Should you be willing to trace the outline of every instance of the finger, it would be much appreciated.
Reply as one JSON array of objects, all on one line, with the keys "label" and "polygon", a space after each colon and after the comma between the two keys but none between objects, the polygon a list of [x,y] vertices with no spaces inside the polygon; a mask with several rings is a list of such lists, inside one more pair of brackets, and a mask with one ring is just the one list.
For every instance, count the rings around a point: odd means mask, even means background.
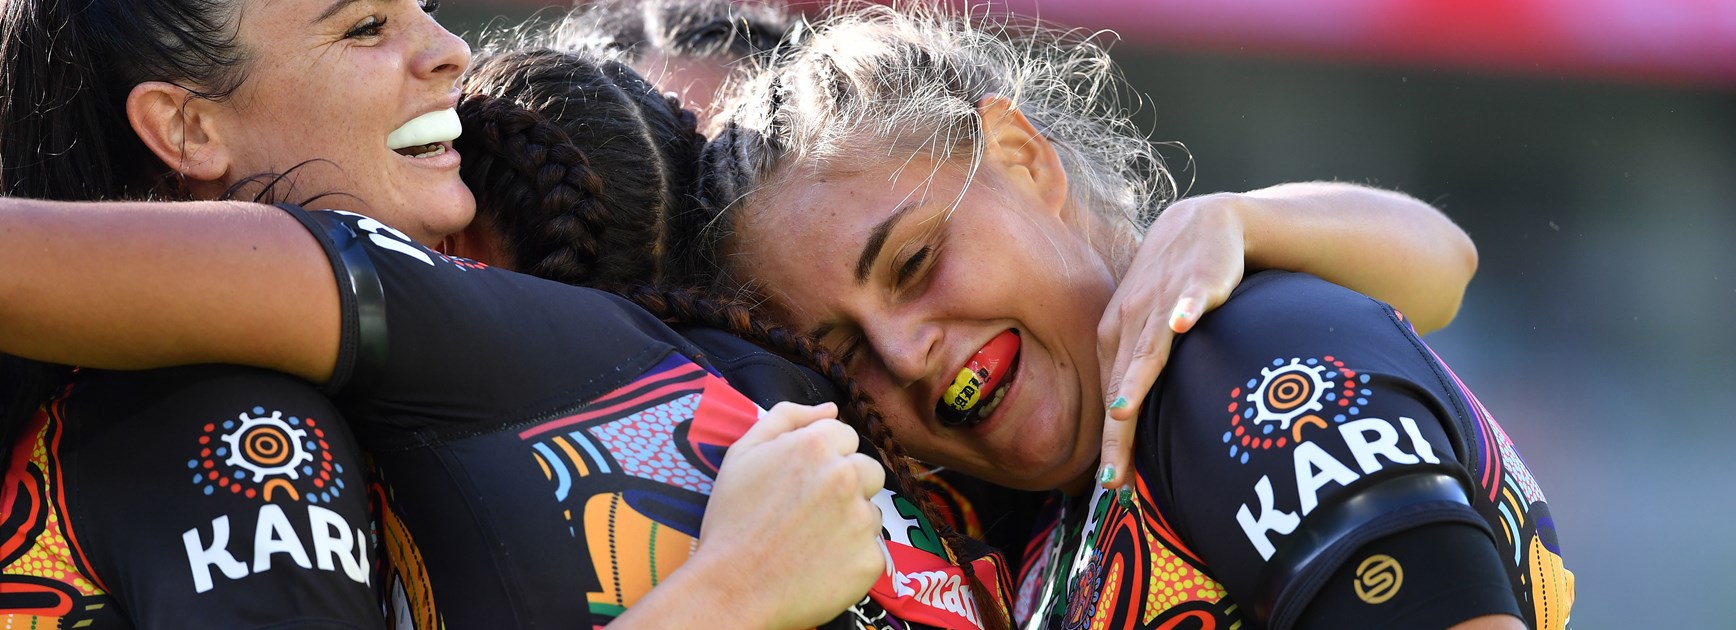
[{"label": "finger", "polygon": [[837,417],[837,406],[830,402],[812,406],[786,402],[780,402],[764,413],[760,417],[732,446],[732,451],[737,451],[770,441],[782,435],[824,419]]},{"label": "finger", "polygon": [[870,499],[878,494],[885,486],[885,471],[880,462],[863,454],[855,453],[846,459],[848,464],[855,468],[859,482],[860,489],[863,496]]},{"label": "finger", "polygon": [[1194,296],[1186,296],[1178,300],[1169,322],[1169,329],[1178,334],[1187,332],[1198,320],[1203,310],[1200,306],[1205,300]]},{"label": "finger", "polygon": [[835,419],[821,419],[787,433],[789,437],[801,440],[811,440],[815,451],[832,455],[848,456],[856,453],[860,443],[860,437],[854,429]]},{"label": "finger", "polygon": [[[1158,309],[1153,308],[1140,321],[1140,327],[1123,337],[1124,341],[1115,353],[1112,389],[1108,390],[1107,414],[1114,419],[1125,420],[1135,416],[1147,387],[1140,387],[1143,374],[1150,372],[1140,362],[1151,360],[1149,354],[1157,341],[1156,337],[1171,335],[1167,329],[1159,325],[1160,317]],[[1157,357],[1161,361],[1166,357]]]},{"label": "finger", "polygon": [[1121,347],[1121,293],[1109,297],[1109,307],[1102,312],[1102,319],[1097,320],[1097,363],[1104,369],[1100,372],[1108,375],[1109,359],[1115,358],[1115,351]]},{"label": "finger", "polygon": [[1113,490],[1119,488],[1125,481],[1132,452],[1132,441],[1135,431],[1136,422],[1105,416],[1102,440],[1102,450],[1097,480],[1102,487]]},{"label": "finger", "polygon": [[1167,362],[1176,336],[1169,328],[1158,325],[1158,315],[1154,313],[1152,319],[1141,332],[1138,341],[1133,344],[1119,384],[1117,402],[1124,403],[1110,410],[1111,417],[1121,420],[1130,420],[1136,418],[1148,393]]}]

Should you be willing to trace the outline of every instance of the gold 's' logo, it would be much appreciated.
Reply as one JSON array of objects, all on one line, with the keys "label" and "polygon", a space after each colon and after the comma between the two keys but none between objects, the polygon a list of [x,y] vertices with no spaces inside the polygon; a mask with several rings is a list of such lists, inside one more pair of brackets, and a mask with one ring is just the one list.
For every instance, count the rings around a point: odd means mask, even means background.
[{"label": "gold 's' logo", "polygon": [[1356,570],[1356,580],[1354,587],[1356,595],[1367,604],[1376,605],[1386,602],[1395,596],[1403,585],[1403,571],[1401,566],[1392,556],[1377,554],[1367,558],[1359,564]]}]

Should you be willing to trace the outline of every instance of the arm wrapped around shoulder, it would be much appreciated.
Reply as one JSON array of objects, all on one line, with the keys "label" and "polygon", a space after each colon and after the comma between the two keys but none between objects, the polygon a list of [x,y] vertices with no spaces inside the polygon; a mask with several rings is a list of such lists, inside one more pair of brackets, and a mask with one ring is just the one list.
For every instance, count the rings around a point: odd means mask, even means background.
[{"label": "arm wrapped around shoulder", "polygon": [[[1483,455],[1474,405],[1397,312],[1377,301],[1303,274],[1261,273],[1246,281],[1223,307],[1208,315],[1178,345],[1172,369],[1156,385],[1153,426],[1140,428],[1142,468],[1157,472],[1160,506],[1165,506],[1178,532],[1235,599],[1271,628],[1295,628],[1336,587],[1334,575],[1356,570],[1383,541],[1402,539],[1431,553],[1400,564],[1411,576],[1452,576],[1453,583],[1500,583],[1506,590],[1505,599],[1489,611],[1506,614],[1516,610],[1519,584],[1514,567],[1480,562],[1478,554],[1500,558],[1497,528],[1471,471]],[[1348,617],[1325,616],[1363,627],[1394,627],[1383,620],[1413,619],[1411,609],[1445,598],[1440,608],[1475,615],[1483,608],[1450,589],[1429,593],[1412,583],[1401,606],[1363,605]],[[1369,566],[1364,591],[1381,586]]]}]

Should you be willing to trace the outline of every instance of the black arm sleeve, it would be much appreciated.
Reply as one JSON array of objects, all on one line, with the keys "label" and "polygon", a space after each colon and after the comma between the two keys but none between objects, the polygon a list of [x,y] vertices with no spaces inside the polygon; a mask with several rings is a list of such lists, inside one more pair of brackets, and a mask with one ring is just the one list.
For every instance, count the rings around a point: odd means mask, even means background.
[{"label": "black arm sleeve", "polygon": [[1358,627],[1401,628],[1443,628],[1484,615],[1504,614],[1522,618],[1507,581],[1502,563],[1484,531],[1458,523],[1436,523],[1403,531],[1375,541],[1354,551],[1330,576],[1297,619],[1296,628],[1323,629]]},{"label": "black arm sleeve", "polygon": [[[1231,594],[1271,628],[1290,628],[1332,575],[1366,544],[1414,529],[1454,524],[1479,534],[1493,552],[1488,524],[1471,505],[1458,418],[1462,408],[1444,388],[1434,364],[1387,306],[1334,285],[1300,274],[1265,273],[1249,278],[1226,305],[1206,317],[1180,343],[1147,408],[1155,412],[1140,430],[1144,469],[1156,471],[1158,504],[1173,507],[1174,523]],[[1421,558],[1413,571],[1444,571],[1454,557]],[[1496,566],[1492,579],[1506,578]]]},{"label": "black arm sleeve", "polygon": [[433,252],[370,217],[335,211],[306,212],[291,206],[284,209],[307,225],[331,256],[344,297],[343,340],[337,373],[327,388],[343,400],[359,439],[370,449],[393,448],[532,419],[558,401],[592,399],[626,382],[679,349],[692,354],[691,345],[647,313],[612,294],[556,283]]},{"label": "black arm sleeve", "polygon": [[376,628],[384,624],[370,575],[376,560],[362,455],[330,402],[305,381],[274,372],[229,366],[194,366],[132,373],[88,372],[79,377],[75,396],[47,411],[56,419],[45,427],[43,476],[64,497],[66,543],[77,561],[86,561],[138,628],[244,628],[289,627]]}]

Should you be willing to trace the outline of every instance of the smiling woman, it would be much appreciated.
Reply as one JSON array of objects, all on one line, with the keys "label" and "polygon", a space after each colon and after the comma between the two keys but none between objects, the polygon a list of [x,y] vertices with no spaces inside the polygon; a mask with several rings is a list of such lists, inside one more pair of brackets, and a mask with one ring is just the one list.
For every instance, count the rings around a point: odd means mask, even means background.
[{"label": "smiling woman", "polygon": [[[741,627],[811,628],[837,616],[881,580],[892,599],[942,619],[960,618],[957,587],[932,604],[893,587],[875,500],[903,506],[832,407],[775,406],[765,412],[718,376],[755,365],[752,356],[714,371],[714,338],[704,350],[619,298],[454,258],[414,242],[437,240],[471,218],[472,197],[457,184],[451,85],[469,61],[467,50],[410,2],[159,2],[136,30],[107,2],[86,12],[49,0],[7,14],[6,77],[56,76],[67,83],[8,82],[5,163],[13,180],[65,183],[60,198],[213,196],[251,181],[249,171],[291,171],[261,191],[278,196],[343,190],[326,207],[361,209],[363,199],[375,217],[235,202],[65,203],[0,197],[2,247],[82,278],[30,272],[0,274],[0,281],[32,276],[50,291],[105,287],[94,301],[6,290],[0,348],[22,355],[112,369],[207,363],[187,368],[121,372],[81,368],[30,419],[6,470],[0,511],[0,622],[75,627],[384,627],[378,595],[392,596],[393,621],[427,627],[697,627],[724,610]],[[674,174],[703,146],[680,107],[621,66],[566,57],[565,79],[585,72],[606,80],[571,85],[586,103],[599,91],[626,108],[576,108],[664,151],[635,151],[619,161],[587,158],[558,128],[502,96],[467,101],[480,114],[478,154],[494,154],[503,175],[529,164],[524,193],[508,199],[576,217],[548,217],[554,235],[635,259],[661,249],[608,247],[666,209],[644,202],[644,194],[684,201],[688,178]],[[123,164],[126,185],[90,185],[47,169]],[[326,395],[345,401],[348,416],[372,452],[378,484]],[[202,90],[202,60],[221,59],[240,68],[221,88]],[[114,148],[87,109],[128,112]],[[45,227],[64,220],[106,245],[62,247],[73,243]],[[12,307],[71,306],[21,329]],[[65,76],[93,68],[134,69],[135,47],[148,52],[135,76]],[[906,523],[900,508],[892,532],[907,539],[937,539],[926,525]],[[389,572],[378,568],[377,545],[390,545],[404,561]],[[603,165],[651,173],[650,191],[628,185],[648,173],[614,176]],[[914,542],[898,550],[927,555],[926,565],[953,566]],[[44,354],[38,344],[58,339],[65,354]],[[821,396],[813,383],[788,384],[807,397]],[[743,388],[769,397],[773,378]],[[11,131],[58,129],[17,142]]]},{"label": "smiling woman", "polygon": [[[367,211],[432,244],[470,222],[475,205],[458,172],[455,82],[469,64],[468,47],[431,18],[432,7],[405,0],[142,0],[126,3],[12,0],[0,25],[0,186],[6,196],[67,200],[146,198],[203,200],[250,192],[264,199],[321,196],[330,207]],[[7,461],[0,580],[0,618],[88,627],[247,627],[262,624],[374,627],[383,624],[368,569],[375,561],[362,457],[335,407],[307,381],[275,372],[220,366],[127,373],[56,369],[7,358],[6,434],[19,438]],[[255,336],[258,349],[314,347],[335,358],[340,343],[308,340],[287,330]],[[279,299],[266,290],[237,298],[267,304]],[[36,406],[53,389],[53,402]]]},{"label": "smiling woman", "polygon": [[454,108],[459,96],[455,82],[469,64],[469,47],[430,17],[437,4],[417,4],[408,0],[297,0],[260,3],[239,14],[235,43],[245,67],[242,82],[222,99],[196,98],[171,77],[145,80],[130,88],[126,115],[152,152],[179,175],[192,198],[216,198],[236,184],[265,173],[295,172],[289,188],[300,194],[344,193],[322,201],[335,208],[365,212],[428,245],[466,226],[474,212],[474,201],[458,176],[459,157],[449,143],[460,134]]}]

